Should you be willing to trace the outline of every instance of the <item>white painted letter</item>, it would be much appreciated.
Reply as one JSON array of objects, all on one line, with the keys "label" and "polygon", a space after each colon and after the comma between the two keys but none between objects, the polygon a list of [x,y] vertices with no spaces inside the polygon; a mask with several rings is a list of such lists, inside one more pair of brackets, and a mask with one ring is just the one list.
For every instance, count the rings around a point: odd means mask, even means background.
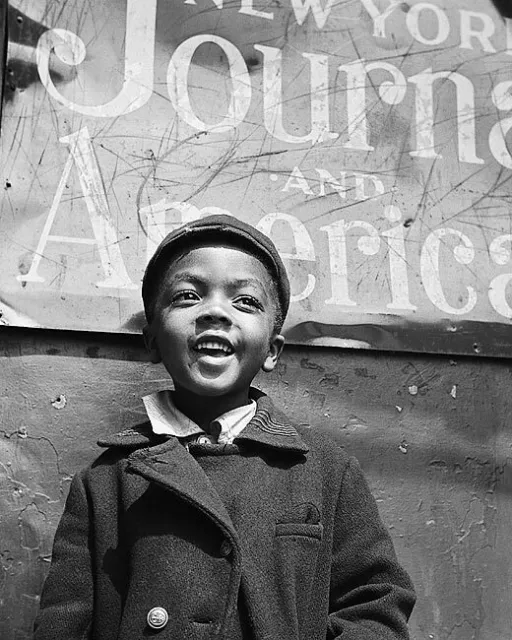
[{"label": "white painted letter", "polygon": [[[500,315],[512,320],[512,308],[506,298],[506,290],[512,281],[512,273],[497,275],[491,282],[489,287],[488,296],[492,306]],[[504,265],[510,262],[511,256],[510,244],[512,240],[512,235],[506,234],[496,238],[490,243],[489,251],[491,259],[498,265]],[[508,249],[503,245],[508,244]]]},{"label": "white painted letter", "polygon": [[328,304],[332,304],[348,306],[356,306],[356,302],[349,297],[349,285],[347,255],[347,232],[355,228],[361,229],[367,234],[360,237],[357,243],[358,249],[365,255],[375,255],[380,249],[380,239],[376,228],[364,221],[350,221],[340,220],[319,228],[328,234],[331,278],[331,297],[324,302]]},{"label": "white painted letter", "polygon": [[71,110],[88,116],[113,118],[133,112],[142,107],[152,95],[155,39],[155,24],[157,0],[127,0],[126,33],[124,38],[125,52],[125,68],[123,85],[119,94],[110,102],[94,106],[83,105],[73,102],[60,94],[51,77],[49,63],[52,50],[65,64],[78,65],[86,58],[86,46],[76,34],[63,29],[52,29],[43,33],[38,42],[36,52],[37,67],[42,84],[53,98]]},{"label": "white painted letter", "polygon": [[[300,260],[315,262],[316,258],[313,244],[309,234],[303,223],[293,215],[277,212],[268,214],[261,219],[257,226],[258,229],[270,237],[273,225],[277,221],[281,221],[285,222],[289,225],[293,235],[295,248],[294,253],[289,253],[279,252],[283,259]],[[303,291],[297,294],[291,295],[290,302],[297,302],[306,298],[313,292],[316,281],[314,275],[307,273],[307,283]]]},{"label": "white painted letter", "polygon": [[318,195],[323,197],[325,194],[325,183],[328,183],[338,194],[343,200],[346,196],[346,172],[340,170],[341,179],[341,183],[336,180],[326,169],[316,169],[316,170],[320,177],[320,187]]},{"label": "white painted letter", "polygon": [[292,171],[285,185],[282,190],[284,192],[288,192],[292,188],[301,190],[305,195],[314,195],[306,179],[297,165]]},{"label": "white painted letter", "polygon": [[[190,203],[179,201],[170,201],[166,198],[163,199],[152,205],[147,206],[139,210],[141,218],[145,214],[147,222],[146,226],[147,240],[146,254],[148,263],[155,252],[157,247],[166,235],[175,229],[181,226],[192,222],[198,219],[203,215],[232,215],[228,210],[213,206],[205,207],[200,209]],[[179,212],[179,220],[172,223],[166,222],[166,212],[172,210]]]},{"label": "white painted letter", "polygon": [[[391,303],[387,304],[387,308],[401,310],[414,310],[418,308],[411,303],[409,297],[409,288],[404,233],[404,227],[401,222],[399,225],[387,231],[382,233],[388,244],[388,254],[390,270],[390,283],[392,299]],[[395,206],[391,205],[385,207],[384,214],[389,221],[393,222],[400,222],[402,215],[400,209]]]},{"label": "white painted letter", "polygon": [[381,13],[372,0],[360,0],[372,19],[374,24],[373,37],[386,38],[385,29],[385,21],[397,6],[398,7],[402,4],[402,0],[392,0],[387,8]]},{"label": "white painted letter", "polygon": [[505,51],[508,55],[512,55],[512,20],[508,18],[504,18],[505,25],[506,31],[506,51]]},{"label": "white painted letter", "polygon": [[[445,12],[437,6],[430,3],[421,2],[411,6],[406,16],[406,24],[412,36],[420,43],[428,45],[438,45],[442,43],[448,38],[450,31],[450,26],[448,18]],[[437,21],[437,35],[433,38],[428,39],[423,36],[419,27],[419,16],[423,10],[429,10],[435,14]]]},{"label": "white painted letter", "polygon": [[[44,282],[45,278],[36,273],[48,242],[56,242],[68,244],[82,244],[96,246],[105,275],[105,280],[96,283],[96,287],[126,289],[138,289],[128,276],[119,247],[119,242],[110,212],[98,164],[87,128],[85,127],[77,132],[59,139],[62,143],[70,145],[70,153],[60,180],[30,268],[27,274],[17,276],[18,280],[28,282]],[[74,237],[49,235],[73,164],[75,163],[95,238]]]},{"label": "white painted letter", "polygon": [[[222,9],[223,7],[223,0],[213,0],[214,3],[218,9]],[[197,5],[196,1],[194,0],[185,0],[184,3],[184,4],[189,5]]]},{"label": "white painted letter", "polygon": [[328,56],[315,54],[302,53],[302,56],[310,61],[311,129],[310,133],[303,136],[295,136],[286,132],[283,125],[282,55],[278,48],[261,45],[254,45],[255,49],[263,53],[264,58],[263,69],[263,93],[264,97],[263,106],[265,127],[271,135],[284,142],[295,144],[310,142],[314,144],[337,138],[339,134],[328,131],[330,127],[329,112],[329,95]]},{"label": "white painted letter", "polygon": [[451,306],[445,297],[440,278],[439,252],[443,239],[450,235],[457,236],[462,243],[453,249],[454,257],[459,264],[469,265],[474,258],[474,248],[470,239],[460,231],[450,228],[441,228],[434,231],[427,236],[421,252],[420,265],[422,283],[427,294],[432,303],[441,311],[455,315],[463,315],[470,312],[476,304],[477,295],[473,287],[467,285],[468,301],[464,306],[459,308]]},{"label": "white painted letter", "polygon": [[366,114],[366,87],[369,73],[375,70],[385,70],[392,75],[393,81],[385,81],[379,84],[379,97],[388,104],[393,105],[399,104],[404,97],[407,87],[406,79],[402,72],[392,65],[385,62],[372,62],[367,64],[361,59],[339,67],[339,71],[344,71],[347,75],[346,91],[347,99],[347,127],[349,138],[348,142],[343,145],[347,148],[368,151],[375,149],[368,142],[368,138]]},{"label": "white painted letter", "polygon": [[474,88],[472,82],[466,77],[456,72],[444,71],[433,73],[431,67],[423,72],[409,78],[409,82],[416,85],[415,115],[416,119],[416,149],[410,152],[410,156],[425,158],[438,158],[443,157],[435,151],[434,132],[434,102],[433,85],[436,80],[448,79],[455,84],[457,100],[456,105],[458,140],[458,153],[460,161],[475,164],[483,164],[484,160],[476,156],[475,113]]},{"label": "white painted letter", "polygon": [[[489,134],[489,147],[495,159],[503,166],[512,170],[512,157],[509,151],[509,146],[507,145],[506,136],[512,128],[512,117],[509,117],[494,124]],[[507,81],[499,84],[493,89],[491,96],[493,103],[500,111],[512,110],[512,81]]]},{"label": "white painted letter", "polygon": [[291,2],[295,16],[298,25],[302,25],[310,9],[312,12],[318,29],[322,29],[324,27],[332,7],[333,0],[326,0],[326,5],[323,9],[319,0],[291,0]]},{"label": "white painted letter", "polygon": [[[356,191],[355,200],[364,200],[377,197],[384,194],[385,190],[382,181],[371,174],[366,174],[355,172],[354,175],[355,179]],[[374,194],[368,194],[365,188],[367,182],[371,182],[374,186],[375,192]]]},{"label": "white painted letter", "polygon": [[[460,9],[460,24],[461,48],[469,49],[473,49],[471,42],[471,38],[476,37],[480,42],[483,50],[490,53],[496,53],[496,50],[491,43],[489,39],[495,32],[495,26],[491,17],[485,13],[469,11]],[[479,30],[471,26],[472,20],[476,18],[481,22],[481,29]]]},{"label": "white painted letter", "polygon": [[[170,99],[178,115],[189,125],[200,131],[207,131],[224,132],[232,130],[242,123],[248,111],[251,100],[251,82],[245,61],[237,48],[226,39],[210,34],[204,34],[191,37],[178,46],[174,52],[169,63],[167,75],[167,82]],[[189,99],[188,86],[188,75],[193,56],[198,47],[205,43],[213,43],[220,47],[224,52],[228,60],[232,85],[232,97],[226,115],[223,120],[215,124],[208,124],[199,119],[194,113]]]},{"label": "white painted letter", "polygon": [[241,0],[241,7],[239,13],[251,16],[256,17],[272,20],[274,16],[272,12],[265,12],[254,9],[253,4],[253,0]]}]

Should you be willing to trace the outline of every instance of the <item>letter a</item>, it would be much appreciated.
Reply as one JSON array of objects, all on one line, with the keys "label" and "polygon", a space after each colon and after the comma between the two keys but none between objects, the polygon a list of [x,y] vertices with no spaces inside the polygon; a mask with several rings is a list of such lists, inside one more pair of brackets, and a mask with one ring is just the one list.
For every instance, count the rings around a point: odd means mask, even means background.
[{"label": "letter a", "polygon": [[[76,132],[58,140],[63,143],[70,145],[70,153],[60,180],[30,268],[27,274],[17,276],[18,280],[26,282],[44,282],[45,278],[38,274],[38,268],[48,242],[96,245],[105,275],[105,280],[95,283],[98,288],[136,289],[138,287],[130,279],[126,270],[119,247],[119,241],[111,217],[99,168],[87,127],[85,127]],[[50,234],[61,199],[73,164],[76,164],[80,182],[95,238],[71,237]]]}]

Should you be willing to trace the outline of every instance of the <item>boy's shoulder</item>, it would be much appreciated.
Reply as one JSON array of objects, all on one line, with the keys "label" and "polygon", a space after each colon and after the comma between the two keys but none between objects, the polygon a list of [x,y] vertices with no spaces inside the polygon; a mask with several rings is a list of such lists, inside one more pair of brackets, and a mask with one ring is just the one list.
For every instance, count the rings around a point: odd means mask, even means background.
[{"label": "boy's shoulder", "polygon": [[100,449],[94,459],[79,469],[76,476],[87,482],[98,478],[103,479],[117,476],[119,472],[123,472],[132,454],[142,450],[148,450],[157,445],[165,442],[165,438],[154,434],[148,420],[117,432],[107,433],[95,443]]},{"label": "boy's shoulder", "polygon": [[156,442],[159,442],[163,439],[153,433],[149,420],[146,421],[112,434],[107,435],[97,441],[98,446],[104,448],[119,448],[122,450],[126,450],[143,447],[150,446]]},{"label": "boy's shoulder", "polygon": [[258,411],[266,411],[272,423],[284,425],[291,430],[304,445],[304,450],[309,457],[321,458],[325,464],[332,463],[342,467],[349,463],[350,456],[345,450],[345,443],[341,434],[315,421],[307,422],[299,422],[291,418],[276,404],[270,396],[261,393],[257,398]]},{"label": "boy's shoulder", "polygon": [[344,439],[334,430],[323,425],[312,422],[312,424],[295,424],[294,427],[310,450],[314,455],[322,457],[324,459],[331,459],[339,464],[343,465],[347,464],[351,456],[346,450]]}]

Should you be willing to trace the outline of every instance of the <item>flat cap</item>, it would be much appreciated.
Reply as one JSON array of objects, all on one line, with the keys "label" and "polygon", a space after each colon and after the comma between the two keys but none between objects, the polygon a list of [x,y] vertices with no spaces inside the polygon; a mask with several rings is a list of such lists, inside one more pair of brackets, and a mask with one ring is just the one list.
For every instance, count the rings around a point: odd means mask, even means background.
[{"label": "flat cap", "polygon": [[277,289],[282,321],[286,316],[290,301],[290,285],[285,266],[272,240],[253,226],[233,216],[227,215],[210,215],[186,224],[170,232],[161,242],[148,264],[145,271],[142,284],[142,296],[147,319],[151,321],[151,306],[160,277],[164,271],[180,253],[185,248],[198,242],[207,242],[211,240],[212,244],[223,240],[227,240],[252,254],[262,262],[273,278]]}]

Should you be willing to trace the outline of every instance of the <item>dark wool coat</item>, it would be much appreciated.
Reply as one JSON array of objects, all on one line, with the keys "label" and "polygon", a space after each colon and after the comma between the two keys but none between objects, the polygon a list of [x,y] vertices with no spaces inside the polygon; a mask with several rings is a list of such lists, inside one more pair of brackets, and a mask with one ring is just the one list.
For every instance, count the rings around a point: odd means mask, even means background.
[{"label": "dark wool coat", "polygon": [[[34,640],[132,640],[150,637],[159,640],[193,640],[247,638],[253,640],[403,640],[409,637],[406,626],[415,598],[410,579],[397,562],[391,541],[356,460],[347,456],[340,445],[320,430],[295,427],[273,407],[268,397],[259,394],[257,413],[238,439],[222,453],[221,477],[213,482],[199,462],[213,461],[206,445],[194,445],[189,452],[176,438],[155,437],[147,425],[120,433],[102,444],[109,447],[91,466],[75,476],[55,540],[52,564],[44,589]],[[160,631],[149,628],[146,617],[154,606],[165,608],[170,620]],[[229,511],[220,494],[229,495]]]}]

